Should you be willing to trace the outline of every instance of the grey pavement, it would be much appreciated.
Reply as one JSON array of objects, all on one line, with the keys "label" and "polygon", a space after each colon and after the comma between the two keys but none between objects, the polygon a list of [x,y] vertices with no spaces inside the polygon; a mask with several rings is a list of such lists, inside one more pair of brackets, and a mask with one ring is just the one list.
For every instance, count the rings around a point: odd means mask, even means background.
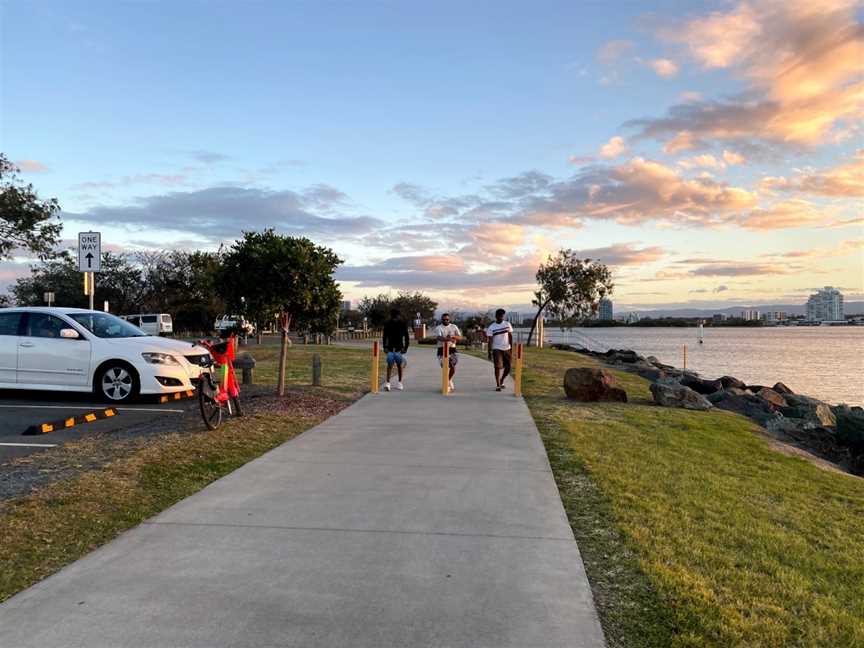
[{"label": "grey pavement", "polygon": [[437,392],[441,377],[430,349],[411,349],[405,391],[369,395],[331,419],[243,467],[0,605],[0,646],[7,648],[281,647],[362,648],[413,647],[602,647],[604,642],[582,561],[564,512],[538,432],[522,399],[494,391],[490,364],[462,355],[456,379],[457,392],[445,397]]}]

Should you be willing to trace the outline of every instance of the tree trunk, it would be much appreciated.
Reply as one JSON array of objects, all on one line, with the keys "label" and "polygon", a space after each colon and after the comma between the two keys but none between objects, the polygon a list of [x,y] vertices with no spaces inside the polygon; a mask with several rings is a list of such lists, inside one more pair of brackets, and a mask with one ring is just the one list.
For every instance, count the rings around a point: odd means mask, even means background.
[{"label": "tree trunk", "polygon": [[549,300],[540,306],[533,320],[526,345],[526,347],[530,347],[532,338],[536,328],[538,320],[542,312],[548,304]]},{"label": "tree trunk", "polygon": [[277,391],[277,396],[284,396],[285,390],[285,377],[287,364],[288,336],[288,332],[290,327],[291,317],[288,313],[283,313],[280,318],[281,330],[281,343],[278,374]]}]

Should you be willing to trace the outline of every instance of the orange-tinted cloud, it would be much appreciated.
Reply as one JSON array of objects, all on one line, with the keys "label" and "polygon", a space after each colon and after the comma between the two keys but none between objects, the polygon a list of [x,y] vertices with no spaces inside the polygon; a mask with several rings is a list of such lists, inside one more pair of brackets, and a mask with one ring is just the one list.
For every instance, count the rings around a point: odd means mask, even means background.
[{"label": "orange-tinted cloud", "polygon": [[812,226],[823,224],[828,220],[828,215],[824,208],[820,208],[812,203],[804,200],[796,199],[778,203],[764,208],[756,208],[745,214],[737,216],[733,219],[733,222],[747,229],[766,230]]},{"label": "orange-tinted cloud", "polygon": [[600,147],[599,156],[604,159],[612,159],[618,157],[627,150],[627,146],[623,138],[619,136],[613,136],[607,143]]},{"label": "orange-tinted cloud", "polygon": [[864,30],[855,17],[855,0],[758,0],[754,2],[740,2],[726,11],[718,11],[661,29],[660,36],[665,41],[682,45],[695,61],[707,69],[727,69],[745,81],[751,89],[746,98],[681,104],[672,107],[665,118],[632,121],[631,125],[640,128],[640,135],[662,140],[686,130],[698,139],[731,140],[765,140],[777,143],[813,146],[831,141],[834,134],[861,120],[864,109],[864,84],[861,77]]},{"label": "orange-tinted cloud", "polygon": [[679,71],[679,65],[670,59],[662,58],[650,60],[649,65],[657,75],[663,78],[671,78],[677,75]]},{"label": "orange-tinted cloud", "polygon": [[845,163],[830,169],[817,172],[802,172],[792,178],[770,176],[763,179],[760,183],[760,188],[771,191],[775,190],[790,191],[832,197],[864,197],[864,150],[859,150],[851,162]]},{"label": "orange-tinted cloud", "polygon": [[22,172],[35,173],[45,172],[49,170],[45,164],[37,160],[29,159],[22,159],[14,162],[14,163]]}]

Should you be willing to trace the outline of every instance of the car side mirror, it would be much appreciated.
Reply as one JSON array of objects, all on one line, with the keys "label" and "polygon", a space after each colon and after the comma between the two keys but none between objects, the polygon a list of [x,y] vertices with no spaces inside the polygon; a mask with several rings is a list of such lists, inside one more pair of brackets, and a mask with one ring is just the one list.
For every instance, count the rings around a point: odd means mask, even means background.
[{"label": "car side mirror", "polygon": [[80,339],[80,334],[76,330],[69,328],[65,328],[60,330],[60,337],[67,339]]}]

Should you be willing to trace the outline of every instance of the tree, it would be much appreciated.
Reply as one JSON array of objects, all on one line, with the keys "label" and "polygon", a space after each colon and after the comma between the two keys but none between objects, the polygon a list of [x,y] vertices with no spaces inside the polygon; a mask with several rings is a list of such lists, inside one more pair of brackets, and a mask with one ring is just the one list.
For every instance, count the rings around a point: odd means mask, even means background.
[{"label": "tree", "polygon": [[392,302],[391,296],[384,294],[380,294],[374,297],[365,296],[358,304],[358,309],[366,319],[368,323],[373,329],[381,327],[389,318]]},{"label": "tree", "polygon": [[31,183],[26,185],[17,177],[20,170],[11,163],[4,154],[0,153],[0,260],[10,258],[15,249],[24,248],[44,259],[52,255],[54,248],[59,240],[62,224],[54,216],[60,209],[57,199],[40,200]]},{"label": "tree", "polygon": [[217,276],[220,266],[220,253],[175,250],[170,252],[144,252],[136,255],[136,261],[141,266],[144,285],[144,295],[142,299],[142,309],[151,312],[166,312],[172,315],[175,331],[209,331],[218,315],[225,312],[225,304],[216,291]]},{"label": "tree", "polygon": [[419,311],[421,320],[427,320],[432,318],[438,305],[438,303],[429,297],[418,291],[413,293],[407,291],[399,292],[398,296],[393,302],[392,307],[398,309],[403,319],[407,322],[412,322]]},{"label": "tree", "polygon": [[[31,276],[18,279],[12,289],[16,302],[20,305],[44,305],[44,292],[54,292],[56,306],[87,308],[89,300],[83,293],[83,275],[78,270],[76,257],[67,249],[52,259],[46,259],[31,266]],[[102,256],[102,271],[96,274],[96,288],[94,300],[98,305],[107,300],[113,312],[129,314],[140,310],[143,291],[141,272],[131,261],[127,255],[105,252]]]},{"label": "tree", "polygon": [[317,245],[307,238],[282,236],[269,229],[261,233],[245,231],[242,239],[234,243],[223,256],[216,283],[217,293],[224,299],[229,310],[249,318],[259,327],[262,323],[272,321],[276,315],[288,314],[293,322],[317,332],[331,333],[335,326],[341,295],[332,275],[342,262],[331,249]]},{"label": "tree", "polygon": [[380,294],[374,297],[365,297],[359,302],[358,309],[367,319],[370,326],[374,328],[379,328],[389,319],[391,310],[395,308],[399,311],[402,318],[407,322],[413,322],[418,311],[421,315],[421,319],[426,320],[433,317],[438,304],[429,297],[419,292],[401,291],[395,299],[386,294]]},{"label": "tree", "polygon": [[536,274],[536,279],[539,285],[532,302],[538,308],[528,336],[528,345],[530,345],[537,322],[545,309],[553,316],[561,318],[576,317],[584,317],[597,311],[599,300],[612,293],[614,286],[609,268],[600,262],[589,259],[580,260],[574,251],[562,249],[554,256],[550,255],[545,263],[540,266]]}]

